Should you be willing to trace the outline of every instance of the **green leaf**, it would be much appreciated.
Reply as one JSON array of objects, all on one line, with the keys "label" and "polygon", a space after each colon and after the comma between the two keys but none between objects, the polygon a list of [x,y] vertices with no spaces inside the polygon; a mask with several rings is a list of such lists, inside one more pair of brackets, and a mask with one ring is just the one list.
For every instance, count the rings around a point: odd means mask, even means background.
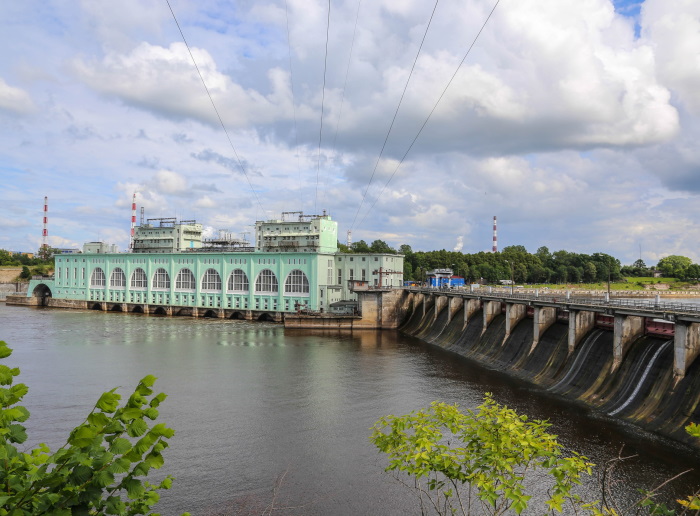
[{"label": "green leaf", "polygon": [[148,426],[146,422],[142,419],[134,419],[131,423],[127,425],[127,432],[129,436],[134,437],[138,437],[144,434],[148,430]]},{"label": "green leaf", "polygon": [[116,388],[104,393],[103,393],[96,404],[96,407],[104,412],[109,413],[115,412],[121,399],[121,396],[115,392]]},{"label": "green leaf", "polygon": [[131,442],[127,439],[123,438],[116,438],[112,443],[109,449],[112,453],[119,455],[124,454],[132,448]]},{"label": "green leaf", "polygon": [[10,424],[12,425],[8,425],[9,433],[8,437],[9,441],[20,444],[26,441],[27,437],[26,430],[24,426],[15,424]]},{"label": "green leaf", "polygon": [[9,347],[5,341],[0,341],[0,359],[5,358],[11,355],[12,353],[12,349],[10,348]]},{"label": "green leaf", "polygon": [[96,437],[97,433],[96,429],[85,425],[79,427],[75,429],[69,438],[68,443],[78,448],[82,448],[90,445]]},{"label": "green leaf", "polygon": [[127,494],[130,499],[136,499],[140,497],[145,493],[145,489],[140,480],[133,478],[124,479],[123,484],[127,491]]}]

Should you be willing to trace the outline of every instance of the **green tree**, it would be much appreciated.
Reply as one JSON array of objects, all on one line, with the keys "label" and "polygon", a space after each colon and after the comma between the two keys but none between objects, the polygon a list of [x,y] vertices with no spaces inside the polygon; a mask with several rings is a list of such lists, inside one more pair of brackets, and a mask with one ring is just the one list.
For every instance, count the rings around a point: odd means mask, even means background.
[{"label": "green tree", "polygon": [[377,239],[379,240],[374,240],[370,246],[370,252],[375,253],[389,253],[394,254],[397,252],[392,248],[384,241]]},{"label": "green tree", "polygon": [[660,259],[656,267],[661,270],[666,277],[685,277],[685,269],[689,267],[692,263],[691,259],[684,256],[676,255],[671,255]]},{"label": "green tree", "polygon": [[[406,485],[417,490],[420,499],[422,514],[431,509],[440,514],[474,514],[478,512],[493,515],[500,515],[510,511],[519,514],[528,507],[531,497],[526,492],[531,482],[541,485],[543,476],[548,479],[549,497],[544,501],[547,512],[562,511],[566,503],[576,507],[583,507],[581,499],[571,491],[585,473],[590,475],[592,464],[584,457],[575,453],[566,457],[555,436],[547,432],[549,424],[543,421],[533,421],[494,401],[489,393],[476,411],[461,412],[457,406],[435,402],[428,408],[399,417],[391,416],[382,418],[374,425],[370,439],[379,450],[389,456],[388,470]],[[405,476],[413,477],[410,483],[406,482]]]},{"label": "green tree", "polygon": [[399,253],[405,256],[406,257],[410,257],[413,253],[413,251],[410,245],[406,244],[402,244],[399,248]]},{"label": "green tree", "polygon": [[583,270],[583,280],[587,282],[592,282],[596,281],[597,275],[597,271],[595,263],[590,261],[585,263]]},{"label": "green tree", "polygon": [[351,246],[350,247],[352,252],[355,253],[368,253],[370,252],[370,248],[364,240],[361,240],[357,242],[353,242]]},{"label": "green tree", "polygon": [[26,279],[31,279],[31,273],[29,267],[25,265],[25,266],[22,267],[22,271],[20,274],[20,278],[23,279],[28,280]]},{"label": "green tree", "polygon": [[[29,418],[29,411],[19,404],[29,388],[21,383],[13,385],[14,377],[19,375],[19,369],[0,364],[0,493],[0,514],[16,516],[47,514],[62,516],[85,514],[112,514],[125,515],[148,514],[159,499],[158,489],[169,489],[173,479],[168,476],[158,484],[151,484],[144,479],[151,469],[159,469],[163,464],[162,452],[168,445],[167,441],[175,432],[160,422],[151,426],[147,420],[154,421],[158,416],[158,406],[167,397],[164,393],[153,395],[152,387],[156,379],[152,375],[143,378],[125,404],[120,406],[121,396],[113,390],[103,393],[85,420],[70,432],[65,444],[54,453],[43,443],[31,450],[16,447],[27,439],[26,428],[20,424]],[[5,342],[0,341],[0,358],[7,358],[12,352]]]}]

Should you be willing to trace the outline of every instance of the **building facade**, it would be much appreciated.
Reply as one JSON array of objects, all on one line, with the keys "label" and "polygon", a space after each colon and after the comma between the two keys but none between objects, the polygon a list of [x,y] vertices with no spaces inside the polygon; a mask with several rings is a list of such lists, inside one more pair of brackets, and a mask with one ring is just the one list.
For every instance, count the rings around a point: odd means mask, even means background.
[{"label": "building facade", "polygon": [[391,254],[340,254],[337,249],[337,223],[325,215],[303,221],[290,222],[279,220],[256,223],[256,245],[254,251],[218,252],[203,248],[177,252],[164,251],[123,253],[85,253],[78,255],[56,255],[54,278],[31,280],[28,296],[48,291],[51,298],[92,307],[99,304],[107,309],[127,310],[140,306],[285,313],[301,309],[322,312],[331,311],[333,303],[355,301],[356,295],[349,286],[353,280],[367,281],[371,288],[395,288],[403,285],[403,256]]}]

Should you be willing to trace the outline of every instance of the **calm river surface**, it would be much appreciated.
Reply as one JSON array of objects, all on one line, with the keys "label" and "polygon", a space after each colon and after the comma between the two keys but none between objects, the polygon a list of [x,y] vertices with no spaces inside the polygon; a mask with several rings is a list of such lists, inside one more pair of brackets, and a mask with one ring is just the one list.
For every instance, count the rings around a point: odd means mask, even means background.
[{"label": "calm river surface", "polygon": [[[315,333],[285,330],[280,325],[223,320],[154,317],[100,312],[13,307],[0,304],[0,340],[5,340],[15,351],[4,363],[22,368],[20,379],[31,388],[24,401],[33,416],[28,420],[29,445],[47,441],[53,449],[64,441],[68,431],[83,420],[101,393],[119,385],[121,394],[128,394],[142,376],[153,374],[159,378],[155,388],[170,395],[161,408],[161,420],[176,430],[162,471],[177,477],[172,490],[165,492],[158,508],[164,514],[259,514],[273,499],[283,514],[307,514],[311,515],[414,514],[419,511],[411,494],[383,472],[386,462],[368,441],[369,429],[381,415],[406,413],[438,399],[466,407],[476,407],[485,392],[493,392],[497,400],[535,418],[549,418],[562,443],[601,464],[615,456],[624,442],[626,453],[639,453],[641,458],[622,471],[614,490],[632,492],[639,485],[651,486],[699,462],[683,448],[671,447],[650,435],[635,431],[544,395],[532,387],[477,366],[456,355],[393,332]],[[687,494],[700,478],[688,476],[672,495]],[[585,496],[599,498],[593,479],[584,488]],[[274,499],[272,490],[280,476],[279,493]]]}]

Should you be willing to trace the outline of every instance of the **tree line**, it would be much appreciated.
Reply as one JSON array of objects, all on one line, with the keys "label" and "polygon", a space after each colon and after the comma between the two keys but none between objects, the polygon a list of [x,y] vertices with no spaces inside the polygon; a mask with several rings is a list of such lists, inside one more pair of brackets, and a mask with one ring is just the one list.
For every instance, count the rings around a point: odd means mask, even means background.
[{"label": "tree line", "polygon": [[424,281],[427,271],[442,268],[451,268],[455,274],[471,282],[483,281],[491,283],[501,280],[511,280],[517,283],[588,283],[618,281],[625,277],[648,277],[659,271],[664,276],[690,281],[700,281],[700,265],[694,264],[690,258],[677,255],[671,255],[661,259],[656,266],[649,267],[640,258],[630,265],[622,265],[620,260],[608,254],[599,252],[591,254],[578,253],[561,250],[552,252],[545,246],[540,247],[533,255],[522,245],[507,246],[498,253],[482,252],[467,254],[457,251],[413,251],[410,245],[401,245],[397,251],[382,240],[376,240],[369,244],[361,240],[349,246],[339,243],[339,251],[349,253],[388,253],[404,255],[404,280]]}]

